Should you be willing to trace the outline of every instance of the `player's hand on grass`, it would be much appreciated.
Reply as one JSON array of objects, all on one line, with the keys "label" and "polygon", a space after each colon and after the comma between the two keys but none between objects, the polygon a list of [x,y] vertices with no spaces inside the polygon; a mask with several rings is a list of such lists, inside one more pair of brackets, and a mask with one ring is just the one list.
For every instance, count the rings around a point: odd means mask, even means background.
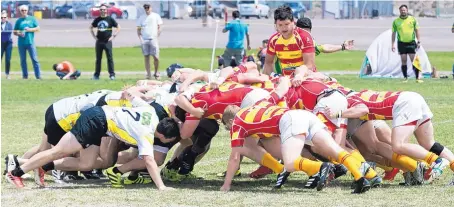
[{"label": "player's hand on grass", "polygon": [[230,190],[230,186],[223,185],[220,189],[220,191],[227,192]]},{"label": "player's hand on grass", "polygon": [[168,191],[175,190],[175,188],[164,186],[157,189],[160,191]]}]

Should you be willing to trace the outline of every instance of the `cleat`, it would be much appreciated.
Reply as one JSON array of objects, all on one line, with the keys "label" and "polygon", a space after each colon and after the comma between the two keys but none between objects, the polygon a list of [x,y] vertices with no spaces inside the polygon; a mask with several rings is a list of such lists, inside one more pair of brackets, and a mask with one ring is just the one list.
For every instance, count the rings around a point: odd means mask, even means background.
[{"label": "cleat", "polygon": [[423,83],[424,81],[420,79],[418,79],[417,78],[416,83]]},{"label": "cleat", "polygon": [[401,82],[406,83],[408,82],[408,81],[407,77],[404,81]]},{"label": "cleat", "polygon": [[352,186],[355,186],[354,191],[353,189],[352,193],[357,194],[363,193],[369,190],[371,186],[368,180],[363,177],[353,183]]},{"label": "cleat", "polygon": [[408,186],[416,185],[413,183],[415,182],[411,173],[412,172],[405,172],[404,174],[403,172],[404,181],[403,183],[399,183],[399,185]]},{"label": "cleat", "polygon": [[[225,177],[226,175],[226,171],[216,174],[217,177]],[[240,177],[241,175],[241,171],[239,170],[237,170],[234,175],[234,177]]]},{"label": "cleat", "polygon": [[34,172],[34,178],[35,184],[36,184],[40,187],[45,187],[44,178],[45,173],[47,173],[41,168],[43,167],[39,167],[39,168],[33,170]]},{"label": "cleat", "polygon": [[19,166],[19,162],[17,160],[17,155],[9,154],[5,157],[5,165],[6,165],[4,173],[5,176],[8,172],[10,172],[15,169],[15,168]]},{"label": "cleat", "polygon": [[369,181],[371,186],[371,188],[376,188],[380,187],[380,186],[382,182],[382,178],[378,176],[376,176]]},{"label": "cleat", "polygon": [[279,189],[284,185],[290,174],[290,172],[288,172],[284,169],[281,173],[278,174],[276,184],[274,187],[274,189]]},{"label": "cleat", "polygon": [[260,166],[260,167],[249,175],[250,178],[259,179],[264,177],[269,174],[273,174],[273,171],[267,167],[264,166]]},{"label": "cleat", "polygon": [[128,175],[128,177],[124,179],[123,183],[125,184],[123,185],[139,184],[147,184],[152,182],[151,178],[149,177],[144,177],[139,175],[135,180],[130,179]]},{"label": "cleat", "polygon": [[78,171],[67,171],[69,172],[65,172],[63,179],[65,181],[75,181],[84,180],[84,177],[80,176],[78,173]]},{"label": "cleat", "polygon": [[112,186],[112,187],[116,188],[120,188],[125,187],[122,184],[121,180],[122,174],[120,173],[114,173],[113,170],[114,167],[109,167],[111,168],[106,169],[106,174]]},{"label": "cleat", "polygon": [[384,175],[383,180],[391,181],[394,180],[395,176],[399,173],[400,170],[397,168],[393,168],[393,170],[385,172]]},{"label": "cleat", "polygon": [[318,183],[320,180],[320,173],[318,172],[317,174],[310,176],[304,187],[306,189],[313,189],[317,187]]},{"label": "cleat", "polygon": [[336,165],[335,165],[334,169],[333,173],[334,171],[334,179],[338,179],[337,178],[342,176],[346,174],[347,174],[348,170],[344,165],[340,164]]},{"label": "cleat", "polygon": [[86,179],[88,180],[89,179],[97,180],[100,179],[99,175],[94,171],[96,170],[91,170],[93,171],[81,171],[81,173],[85,178]]},{"label": "cleat", "polygon": [[429,168],[426,168],[426,165],[422,162],[418,162],[417,165],[417,167],[415,171],[410,173],[413,178],[413,185],[422,185],[424,182],[424,177],[425,171]]},{"label": "cleat", "polygon": [[14,176],[11,172],[8,172],[5,176],[5,177],[8,182],[12,184],[17,188],[24,188],[24,185],[21,177]]},{"label": "cleat", "polygon": [[439,179],[442,174],[444,169],[449,165],[449,161],[443,158],[440,158],[440,157],[433,163],[432,163],[431,167],[429,170],[428,169],[424,175],[424,179],[427,181],[428,180]]},{"label": "cleat", "polygon": [[330,163],[324,162],[320,168],[319,174],[320,179],[318,183],[317,184],[317,191],[321,191],[326,185],[328,181],[328,178],[331,172],[334,167],[334,165]]}]

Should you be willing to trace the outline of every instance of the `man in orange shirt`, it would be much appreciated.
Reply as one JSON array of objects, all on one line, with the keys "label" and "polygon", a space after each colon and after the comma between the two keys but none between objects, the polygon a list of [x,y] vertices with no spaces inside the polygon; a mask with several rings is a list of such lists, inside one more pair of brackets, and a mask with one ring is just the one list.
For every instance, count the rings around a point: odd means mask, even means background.
[{"label": "man in orange shirt", "polygon": [[62,61],[64,62],[57,63],[53,65],[53,68],[55,72],[56,70],[56,75],[62,79],[77,79],[80,75],[81,74],[79,70],[76,70],[72,63],[68,61]]}]

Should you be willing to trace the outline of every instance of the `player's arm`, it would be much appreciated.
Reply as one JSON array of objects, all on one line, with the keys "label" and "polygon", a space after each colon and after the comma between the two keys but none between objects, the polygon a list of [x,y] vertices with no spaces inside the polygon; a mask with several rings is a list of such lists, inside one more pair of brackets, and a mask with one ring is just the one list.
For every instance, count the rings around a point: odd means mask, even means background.
[{"label": "player's arm", "polygon": [[191,84],[196,82],[198,81],[202,81],[209,82],[207,74],[203,71],[199,70],[195,70],[197,71],[192,72],[190,76],[187,78],[185,80],[180,86],[179,88],[180,92],[184,92]]},{"label": "player's arm", "polygon": [[197,110],[184,94],[180,94],[176,97],[175,98],[175,103],[182,109],[188,113],[193,114],[193,115],[197,113],[196,109]]},{"label": "player's arm", "polygon": [[229,191],[231,186],[232,181],[236,171],[238,170],[240,162],[240,158],[241,154],[240,151],[240,147],[233,147],[232,149],[228,163],[226,174],[223,186],[221,187],[221,191]]},{"label": "player's arm", "polygon": [[194,133],[196,129],[200,122],[200,120],[195,119],[193,120],[187,120],[181,125],[180,134],[181,139],[189,139]]},{"label": "player's arm", "polygon": [[358,104],[343,111],[339,111],[335,116],[335,117],[342,118],[359,118],[369,113],[369,108],[364,104]]},{"label": "player's arm", "polygon": [[153,181],[158,189],[159,190],[164,190],[167,188],[164,184],[160,175],[159,169],[153,157],[154,156],[150,156],[144,155],[143,158],[145,162],[147,169]]},{"label": "player's arm", "polygon": [[392,48],[393,52],[395,49],[395,45],[394,47],[396,37],[397,27],[395,22],[394,20],[392,27],[392,38],[391,36],[392,42]]},{"label": "player's arm", "polygon": [[274,68],[274,65],[275,55],[270,55],[268,52],[265,57],[265,61],[263,67],[263,73],[267,75],[269,75],[273,72]]},{"label": "player's arm", "polygon": [[156,85],[160,86],[164,83],[163,82],[156,80],[139,80],[136,82],[136,86],[141,86],[152,85]]},{"label": "player's arm", "polygon": [[351,50],[353,47],[353,40],[347,40],[349,41],[345,41],[343,44],[339,45],[328,44],[324,44],[319,47],[320,52],[325,53],[332,53],[340,51],[349,50]]}]

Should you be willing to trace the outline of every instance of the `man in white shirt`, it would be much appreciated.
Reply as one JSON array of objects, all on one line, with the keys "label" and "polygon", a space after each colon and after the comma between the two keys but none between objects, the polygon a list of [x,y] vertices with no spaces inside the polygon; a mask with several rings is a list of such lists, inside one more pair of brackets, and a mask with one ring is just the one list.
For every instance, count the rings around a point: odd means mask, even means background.
[{"label": "man in white shirt", "polygon": [[155,71],[154,76],[157,80],[159,77],[158,69],[159,63],[159,52],[158,37],[161,31],[161,26],[163,23],[161,17],[156,13],[152,12],[152,8],[151,8],[150,4],[144,4],[144,8],[146,12],[146,15],[141,16],[137,23],[137,33],[142,46],[142,50],[144,57],[145,63],[145,67],[147,74],[147,79],[151,79],[150,64],[150,56],[152,56],[154,60],[154,67]]}]

